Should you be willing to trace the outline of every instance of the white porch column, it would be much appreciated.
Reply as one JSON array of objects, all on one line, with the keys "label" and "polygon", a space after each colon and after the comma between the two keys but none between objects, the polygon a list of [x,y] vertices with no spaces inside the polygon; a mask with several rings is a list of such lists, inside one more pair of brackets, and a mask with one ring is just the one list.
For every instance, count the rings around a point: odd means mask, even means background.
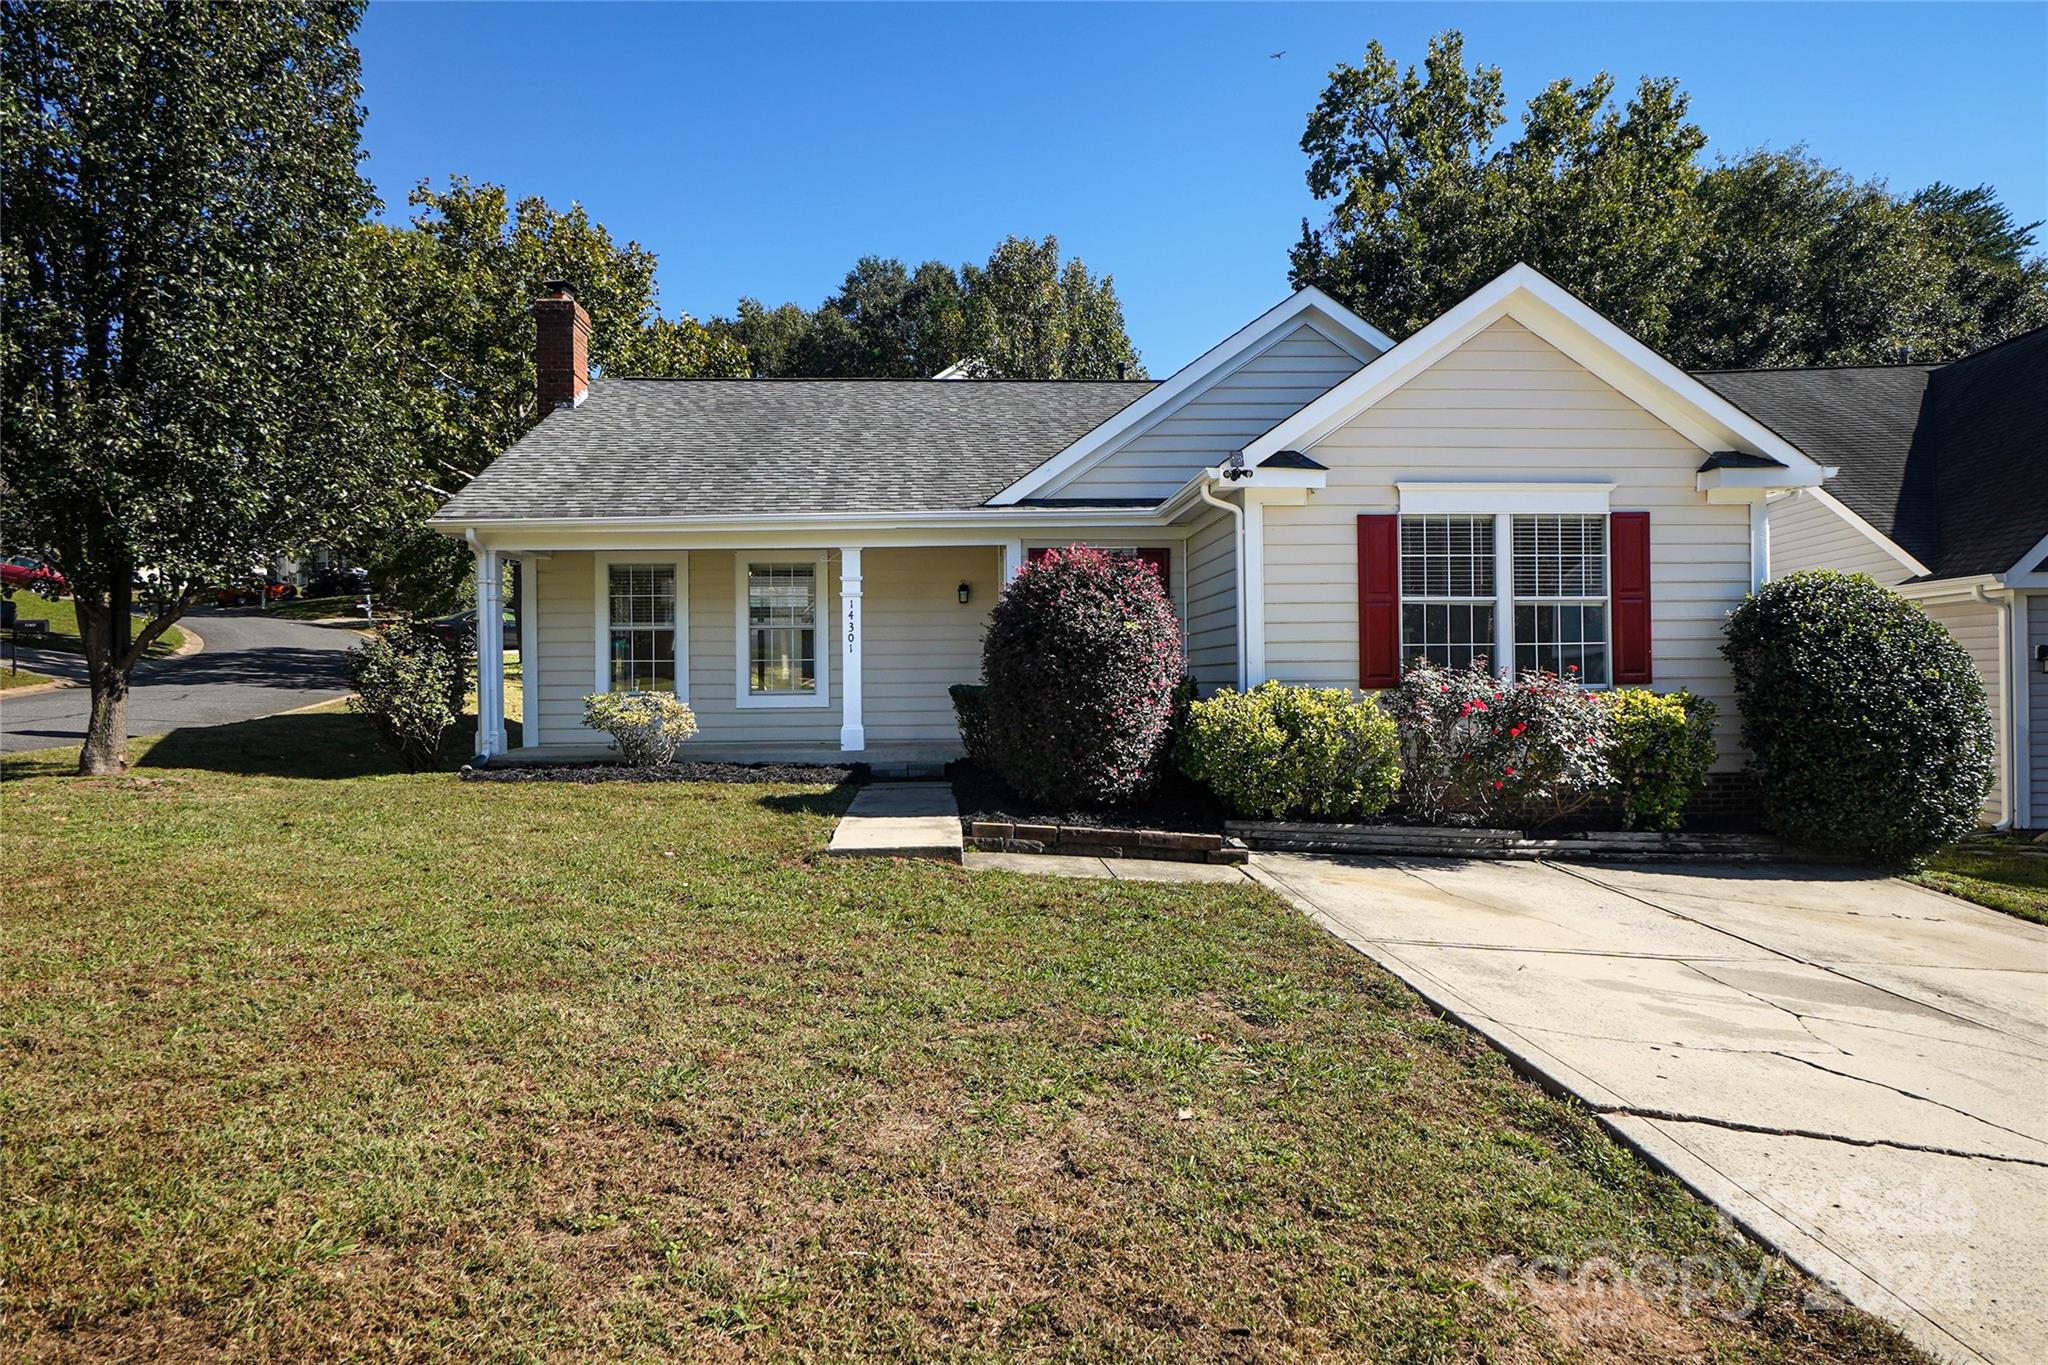
[{"label": "white porch column", "polygon": [[862,548],[844,546],[841,550],[840,609],[842,720],[841,749],[849,752],[865,750],[862,692],[863,684],[862,667],[864,644],[862,605]]},{"label": "white porch column", "polygon": [[1005,587],[1021,570],[1025,562],[1023,543],[1020,539],[1002,543],[1000,547],[1002,559],[1000,588]]},{"label": "white porch column", "polygon": [[478,676],[478,753],[486,758],[504,753],[507,747],[504,725],[504,636],[502,614],[502,559],[496,550],[480,546],[476,552],[477,586],[476,644]]}]

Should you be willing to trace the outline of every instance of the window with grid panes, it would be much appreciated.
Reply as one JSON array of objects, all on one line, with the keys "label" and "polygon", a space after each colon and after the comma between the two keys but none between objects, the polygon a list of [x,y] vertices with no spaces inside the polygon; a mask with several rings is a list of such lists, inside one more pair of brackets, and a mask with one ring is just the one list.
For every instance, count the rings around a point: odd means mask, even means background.
[{"label": "window with grid panes", "polygon": [[812,695],[817,690],[817,571],[814,563],[757,563],[748,565],[747,605],[748,621],[748,689],[753,695]]},{"label": "window with grid panes", "polygon": [[616,692],[676,691],[676,572],[674,564],[613,564],[609,566],[609,632],[610,690]]},{"label": "window with grid panes", "polygon": [[1515,672],[1537,670],[1575,677],[1586,685],[1605,686],[1610,680],[1610,633],[1607,517],[1594,515],[1515,515],[1512,520]]},{"label": "window with grid panes", "polygon": [[1491,516],[1424,515],[1402,517],[1400,528],[1400,576],[1403,660],[1411,661],[1421,656],[1449,668],[1466,668],[1477,658],[1490,658],[1494,649],[1496,599],[1494,521]]}]

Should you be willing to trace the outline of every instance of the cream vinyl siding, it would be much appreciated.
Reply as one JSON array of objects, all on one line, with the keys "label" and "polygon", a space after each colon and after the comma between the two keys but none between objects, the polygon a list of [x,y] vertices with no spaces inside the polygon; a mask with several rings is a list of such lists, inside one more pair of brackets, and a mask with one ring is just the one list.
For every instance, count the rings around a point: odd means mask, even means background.
[{"label": "cream vinyl siding", "polygon": [[1238,616],[1235,541],[1236,521],[1230,514],[1218,513],[1211,521],[1194,532],[1186,543],[1186,648],[1190,673],[1204,692],[1236,684]]},{"label": "cream vinyl siding", "polygon": [[1771,572],[1774,577],[1800,570],[1824,568],[1868,575],[1880,583],[1891,587],[1914,575],[1913,571],[1854,527],[1836,511],[1812,496],[1793,496],[1772,504],[1769,511]]},{"label": "cream vinyl siding", "polygon": [[[953,684],[979,681],[982,644],[989,612],[999,591],[1000,559],[995,548],[933,548],[925,549],[870,549],[863,553],[864,685],[862,691],[866,739],[871,743],[898,741],[958,742],[958,728],[947,689]],[[970,603],[958,603],[957,588],[964,581],[970,585]]]},{"label": "cream vinyl siding", "polygon": [[[1971,656],[1984,685],[1987,703],[1995,730],[1999,728],[2001,714],[2000,703],[2003,690],[2000,677],[2000,612],[1996,605],[1966,595],[1918,602],[1927,614],[1946,628]],[[1987,820],[1994,823],[2004,817],[2002,794],[1995,787],[1982,806]],[[2011,741],[2008,733],[2000,733],[1998,747],[2001,756],[2009,752]]]},{"label": "cream vinyl siding", "polygon": [[1329,467],[1327,487],[1302,506],[1269,506],[1265,512],[1267,671],[1287,682],[1353,687],[1358,683],[1356,516],[1399,511],[1397,480],[1610,480],[1612,510],[1647,510],[1651,516],[1653,688],[1663,692],[1687,686],[1722,706],[1720,769],[1738,768],[1743,759],[1729,673],[1718,652],[1726,615],[1748,591],[1750,570],[1748,507],[1710,504],[1696,489],[1696,472],[1705,452],[1512,319],[1501,319],[1305,452]]},{"label": "cream vinyl siding", "polygon": [[[524,677],[525,704],[530,713],[538,705],[541,744],[587,744],[600,737],[582,727],[583,700],[594,688],[595,664],[593,555],[586,553],[556,553],[538,562],[535,621],[538,639],[529,643],[533,653]],[[523,742],[533,744],[533,734],[527,733]]]},{"label": "cream vinyl siding", "polygon": [[2035,649],[2048,644],[2048,593],[2036,592],[2025,598],[2029,626],[2029,640],[2025,658],[2029,688],[2029,777],[2031,800],[2030,823],[2035,828],[2048,827],[2048,674],[2035,659]]},{"label": "cream vinyl siding", "polygon": [[1242,364],[1214,380],[1095,463],[1046,490],[1046,496],[1163,499],[1182,487],[1199,469],[1217,464],[1354,372],[1360,363],[1349,353],[1311,327],[1304,324]]}]

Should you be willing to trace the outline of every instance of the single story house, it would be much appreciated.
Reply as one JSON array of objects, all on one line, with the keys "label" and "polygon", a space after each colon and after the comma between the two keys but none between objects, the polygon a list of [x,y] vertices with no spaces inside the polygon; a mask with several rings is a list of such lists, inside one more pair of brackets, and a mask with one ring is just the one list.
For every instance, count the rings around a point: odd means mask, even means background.
[{"label": "single story house", "polygon": [[[1417,654],[1457,664],[1478,656],[1576,673],[1590,683],[1690,687],[1724,707],[1722,772],[1741,767],[1729,673],[1719,653],[1724,615],[1770,572],[1771,500],[1821,487],[1836,471],[1725,391],[1674,366],[1534,269],[1517,265],[1399,344],[1319,291],[1306,288],[1252,321],[1163,382],[589,379],[586,316],[563,286],[536,304],[542,422],[440,509],[432,524],[472,544],[484,603],[481,749],[486,759],[589,754],[605,742],[582,725],[582,697],[596,689],[673,689],[699,716],[698,755],[934,762],[959,752],[947,686],[976,679],[987,608],[1035,549],[1079,542],[1141,555],[1158,566],[1184,625],[1191,671],[1205,689],[1264,681],[1381,689]],[[521,574],[524,711],[520,749],[507,753],[497,621],[503,561]]]},{"label": "single story house", "polygon": [[1976,660],[1997,727],[2000,774],[1985,807],[1987,821],[2020,829],[2048,826],[2048,329],[2043,327],[1952,363],[1704,373],[1701,380],[1837,471],[1823,486],[1772,501],[1769,518],[1774,570],[1826,567],[1866,573],[1915,601],[1950,630]]}]

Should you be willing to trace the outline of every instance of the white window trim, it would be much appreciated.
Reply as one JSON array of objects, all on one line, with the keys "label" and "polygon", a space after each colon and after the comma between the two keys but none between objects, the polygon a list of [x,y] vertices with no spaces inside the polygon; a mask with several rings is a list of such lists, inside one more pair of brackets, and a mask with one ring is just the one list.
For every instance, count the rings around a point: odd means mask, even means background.
[{"label": "white window trim", "polygon": [[[828,554],[821,551],[761,551],[737,551],[734,556],[735,600],[735,707],[741,709],[828,709],[831,705],[831,646],[837,638],[832,627],[831,586],[828,577]],[[813,567],[817,598],[814,615],[814,625],[817,680],[813,693],[752,694],[749,675],[751,640],[748,616],[748,585],[750,564],[807,564]]]},{"label": "white window trim", "polygon": [[[1489,517],[1493,521],[1495,594],[1491,599],[1410,596],[1404,582],[1397,582],[1396,607],[1425,603],[1475,605],[1491,600],[1494,606],[1494,648],[1490,662],[1496,676],[1517,677],[1515,615],[1517,605],[1601,605],[1606,613],[1607,678],[1600,683],[1581,682],[1590,690],[1607,690],[1620,686],[1612,680],[1615,671],[1611,531],[1611,510],[1607,501],[1612,484],[1568,485],[1574,489],[1599,489],[1598,506],[1522,505],[1529,492],[1556,493],[1558,484],[1402,484],[1397,485],[1401,491],[1400,517],[1442,515]],[[1557,598],[1521,598],[1514,590],[1513,519],[1518,515],[1596,515],[1602,518],[1607,593],[1601,597]],[[1433,495],[1411,499],[1410,490],[1427,490],[1429,494],[1456,489],[1461,500],[1468,492],[1487,501],[1441,506]],[[1402,667],[1409,658],[1403,610],[1399,626]],[[1521,490],[1513,496],[1499,496],[1500,489]]]},{"label": "white window trim", "polygon": [[1401,515],[1495,515],[1536,514],[1609,515],[1613,482],[1487,482],[1405,481],[1397,483]]},{"label": "white window trim", "polygon": [[594,693],[610,693],[611,686],[609,572],[612,565],[673,565],[675,572],[676,610],[674,662],[675,694],[679,700],[687,701],[689,688],[689,587],[687,554],[670,552],[649,554],[601,553],[594,555]]}]

